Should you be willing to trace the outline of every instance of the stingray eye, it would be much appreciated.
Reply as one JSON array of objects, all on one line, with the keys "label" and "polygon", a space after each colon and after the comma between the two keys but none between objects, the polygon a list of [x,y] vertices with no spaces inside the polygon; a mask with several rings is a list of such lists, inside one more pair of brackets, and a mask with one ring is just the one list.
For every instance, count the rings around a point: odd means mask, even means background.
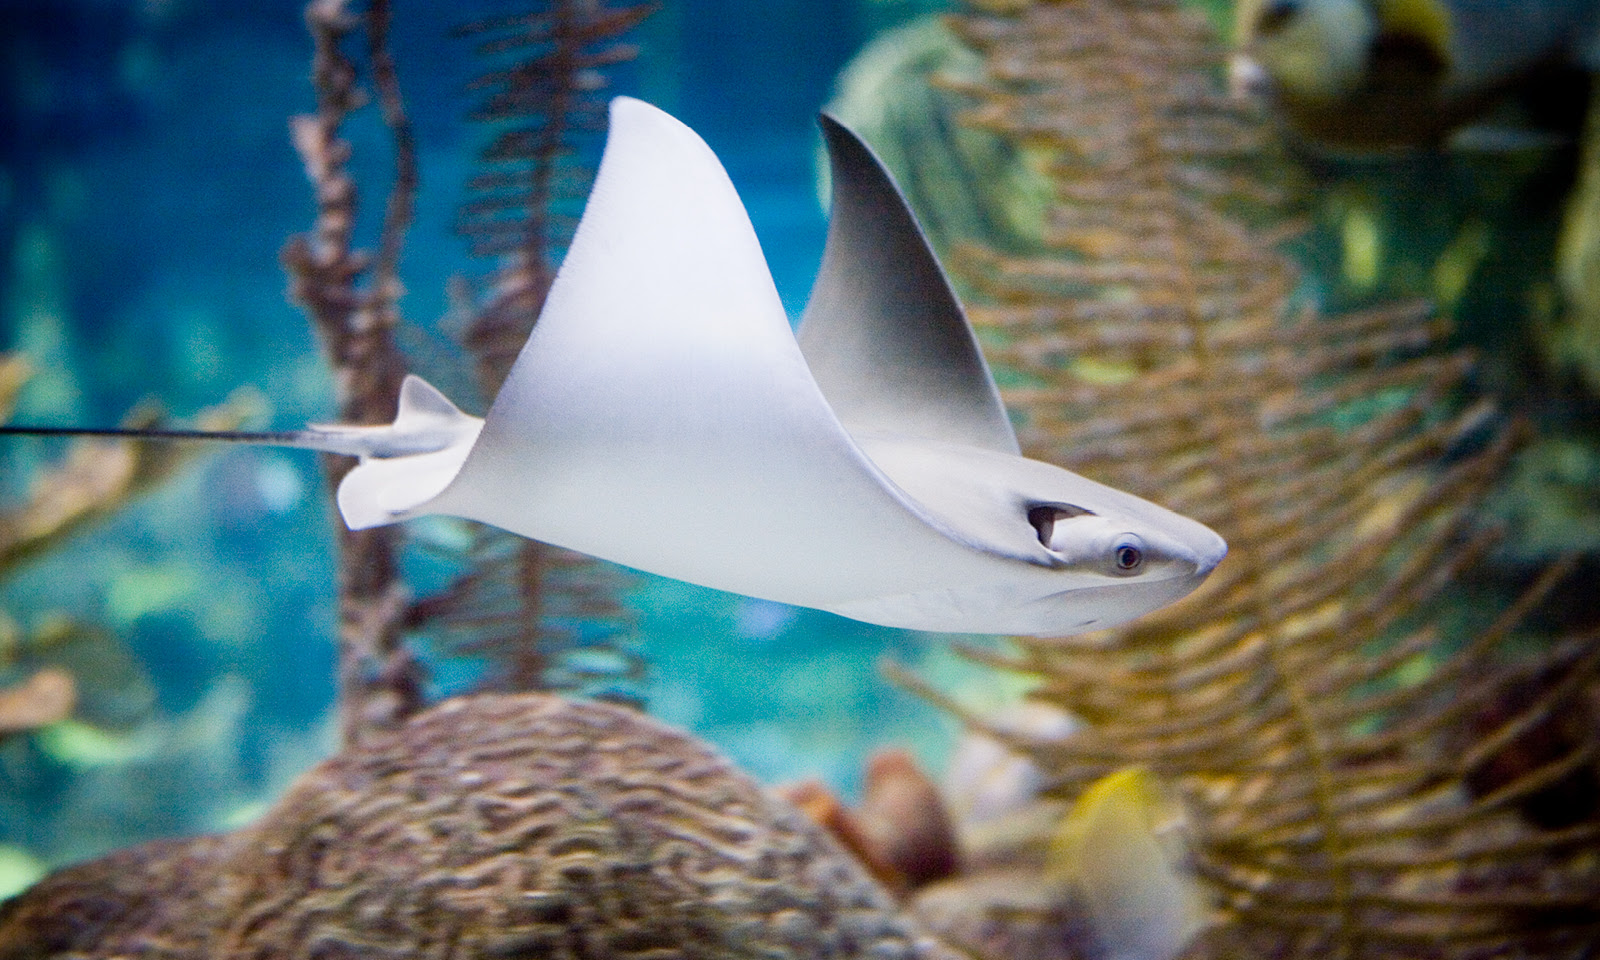
[{"label": "stingray eye", "polygon": [[1144,564],[1144,552],[1142,544],[1137,538],[1130,535],[1119,540],[1113,549],[1112,558],[1117,573],[1127,575],[1137,573]]}]

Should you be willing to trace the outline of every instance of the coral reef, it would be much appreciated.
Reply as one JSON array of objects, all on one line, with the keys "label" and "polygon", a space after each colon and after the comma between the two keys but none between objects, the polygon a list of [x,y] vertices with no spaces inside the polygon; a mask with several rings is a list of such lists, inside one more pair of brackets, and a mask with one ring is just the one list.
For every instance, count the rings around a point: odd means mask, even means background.
[{"label": "coral reef", "polygon": [[[28,850],[0,844],[0,859],[8,858],[0,885],[7,894],[41,874],[49,860],[74,858],[101,851],[94,844],[123,842],[186,827],[238,800],[232,785],[192,804],[193,812],[177,813],[137,785],[186,772],[213,783],[230,753],[214,738],[238,733],[227,710],[210,712],[203,724],[190,725],[161,716],[151,672],[126,636],[50,595],[26,616],[0,610],[0,810],[8,842],[26,842]],[[76,441],[36,463],[17,457],[34,469],[19,501],[0,506],[0,578],[15,578],[53,556],[79,535],[118,516],[138,498],[173,480],[202,455],[201,450],[160,443],[92,439]],[[258,402],[242,390],[223,404],[200,412],[194,420],[201,429],[232,430],[255,414]],[[0,420],[7,419],[32,370],[23,357],[0,357]],[[155,426],[163,419],[156,404],[146,401],[124,418],[128,426]],[[218,692],[243,696],[235,685],[222,682]],[[97,823],[95,837],[81,829],[84,822]]]},{"label": "coral reef", "polygon": [[915,915],[949,941],[985,960],[1100,960],[1106,953],[1097,946],[1081,904],[1060,896],[1058,891],[1043,883],[1039,871],[1025,868],[986,870],[927,888],[915,902]]},{"label": "coral reef", "polygon": [[451,700],[418,714],[393,731],[375,733],[311,771],[257,824],[225,836],[158,842],[56,873],[0,910],[0,958],[90,958],[156,953],[165,957],[471,956],[753,958],[884,957],[957,959],[960,955],[924,934],[841,848],[792,808],[773,798],[700,743],[624,707],[531,694],[483,694]]},{"label": "coral reef", "polygon": [[865,832],[897,867],[910,886],[919,887],[952,875],[959,870],[959,854],[954,828],[936,787],[906,750],[885,748],[867,759],[860,812]]},{"label": "coral reef", "polygon": [[[1047,254],[1023,257],[968,248],[959,259],[987,305],[972,310],[994,361],[1017,378],[1006,394],[1033,455],[1164,502],[1213,526],[1230,540],[1231,557],[1193,598],[1118,631],[1070,640],[1021,641],[1017,655],[972,655],[1041,678],[1036,697],[1082,716],[1088,726],[1070,739],[1033,742],[994,731],[1044,770],[1051,793],[1067,797],[1122,765],[1142,763],[1182,790],[1196,817],[1196,868],[1221,896],[1220,929],[1198,949],[1210,956],[1565,956],[1581,949],[1600,927],[1596,809],[1569,809],[1558,830],[1532,824],[1519,808],[1554,784],[1596,777],[1594,736],[1560,739],[1543,760],[1474,790],[1471,776],[1553,718],[1583,707],[1600,661],[1600,642],[1585,634],[1540,650],[1534,613],[1571,567],[1550,568],[1514,600],[1464,594],[1458,585],[1494,547],[1480,510],[1516,449],[1520,431],[1485,404],[1462,399],[1472,358],[1450,344],[1448,323],[1409,303],[1327,318],[1293,298],[1299,274],[1277,246],[1296,231],[1270,126],[1221,91],[1223,53],[1201,16],[1167,0],[1072,0],[997,4],[954,25],[986,57],[985,81],[960,87],[976,99],[968,121],[1048,155],[1056,201],[1047,218]],[[1507,700],[1506,683],[1526,674],[1525,699]]]},{"label": "coral reef", "polygon": [[[387,45],[389,10],[386,0],[373,0],[362,17],[349,11],[344,0],[316,0],[306,8],[306,22],[314,40],[313,79],[317,94],[317,112],[292,118],[290,134],[316,192],[318,213],[313,232],[291,238],[280,257],[290,276],[290,294],[309,314],[332,365],[340,421],[361,424],[391,422],[406,364],[394,339],[400,290],[397,269],[404,232],[409,223],[416,184],[414,148]],[[340,712],[343,739],[351,743],[368,730],[392,727],[423,704],[421,670],[401,637],[406,591],[399,569],[400,531],[387,527],[352,532],[335,520],[340,549],[339,584]],[[355,249],[357,186],[346,170],[352,147],[339,134],[346,117],[364,104],[366,95],[358,88],[358,67],[342,48],[349,34],[364,27],[372,77],[394,145],[396,176],[387,200],[377,254]],[[325,467],[331,487],[355,464],[348,458],[327,457]]]},{"label": "coral reef", "polygon": [[[1594,635],[1547,643],[1552,614],[1540,607],[1570,569],[1558,564],[1513,598],[1467,581],[1496,546],[1481,513],[1526,432],[1471,395],[1472,357],[1452,345],[1450,325],[1412,303],[1327,318],[1296,300],[1297,272],[1277,246],[1296,231],[1269,127],[1220,92],[1222,54],[1204,22],[1173,0],[991,0],[950,25],[981,56],[981,68],[946,83],[975,104],[966,119],[1052,193],[1041,225],[1030,193],[1027,233],[1046,253],[961,247],[956,259],[984,304],[973,311],[1033,454],[1161,501],[1218,527],[1234,555],[1191,601],[1108,635],[1022,642],[1014,656],[972,651],[972,658],[1040,678],[1037,699],[1084,724],[1037,735],[969,715],[971,725],[1027,758],[1015,780],[1049,795],[958,858],[943,804],[901,755],[874,764],[858,812],[823,791],[800,796],[837,841],[692,739],[624,708],[529,693],[470,693],[427,708],[415,637],[492,661],[487,689],[552,689],[638,674],[638,660],[614,648],[624,625],[607,575],[550,548],[473,533],[454,559],[466,570],[439,595],[410,597],[399,533],[348,534],[342,558],[342,751],[310,772],[257,822],[229,834],[149,844],[57,872],[0,909],[0,957],[247,956],[959,957],[929,927],[985,957],[1098,957],[1080,905],[1050,881],[1041,850],[1071,796],[1132,763],[1180,791],[1192,821],[1194,869],[1221,903],[1191,956],[1578,956],[1600,931]],[[387,46],[388,4],[311,3],[318,110],[292,127],[320,206],[315,230],[284,250],[295,296],[316,323],[335,369],[345,419],[385,420],[401,373],[398,260],[415,187],[412,139]],[[498,124],[461,227],[500,268],[461,308],[479,390],[490,396],[538,311],[583,181],[583,143],[594,131],[603,68],[632,54],[617,38],[645,13],[576,0],[465,28],[485,58],[524,57],[484,73],[479,118]],[[356,196],[341,126],[364,102],[363,69],[392,135],[396,170],[374,252],[355,248]],[[364,61],[346,51],[364,34]]]}]

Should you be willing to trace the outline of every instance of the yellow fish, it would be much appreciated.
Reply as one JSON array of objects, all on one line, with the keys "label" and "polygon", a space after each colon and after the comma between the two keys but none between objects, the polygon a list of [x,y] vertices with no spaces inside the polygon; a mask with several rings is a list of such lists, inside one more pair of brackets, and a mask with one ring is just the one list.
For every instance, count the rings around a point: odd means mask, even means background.
[{"label": "yellow fish", "polygon": [[1099,946],[1110,960],[1171,960],[1206,925],[1207,899],[1187,860],[1187,852],[1182,840],[1184,810],[1149,769],[1133,765],[1096,780],[1075,802],[1052,841],[1047,862],[1047,877],[1074,891],[1084,907]]}]

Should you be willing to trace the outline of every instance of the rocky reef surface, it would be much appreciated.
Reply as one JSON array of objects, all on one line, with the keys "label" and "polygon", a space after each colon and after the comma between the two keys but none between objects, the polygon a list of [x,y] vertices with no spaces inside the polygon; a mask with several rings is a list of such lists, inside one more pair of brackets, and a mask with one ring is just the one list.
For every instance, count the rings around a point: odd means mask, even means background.
[{"label": "rocky reef surface", "polygon": [[534,694],[485,694],[451,699],[314,767],[261,820],[234,833],[147,844],[57,872],[0,909],[0,959],[153,956],[176,958],[515,957],[581,958],[954,958],[961,956],[924,932],[834,839],[698,741],[626,707]]}]

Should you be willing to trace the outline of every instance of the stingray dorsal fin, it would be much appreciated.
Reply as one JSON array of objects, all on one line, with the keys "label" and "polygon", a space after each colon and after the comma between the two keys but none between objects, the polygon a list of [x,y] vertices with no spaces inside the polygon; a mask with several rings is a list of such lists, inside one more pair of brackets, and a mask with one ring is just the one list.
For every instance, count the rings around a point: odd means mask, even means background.
[{"label": "stingray dorsal fin", "polygon": [[464,416],[461,410],[440,391],[425,380],[414,374],[406,374],[398,397],[396,424],[411,421],[452,421]]},{"label": "stingray dorsal fin", "polygon": [[833,197],[825,254],[800,326],[798,340],[815,378],[837,414],[850,430],[887,432],[980,447],[1007,454],[1019,454],[1017,441],[993,380],[957,298],[915,218],[893,180],[869,147],[840,122],[824,114],[819,120],[829,152]]}]

